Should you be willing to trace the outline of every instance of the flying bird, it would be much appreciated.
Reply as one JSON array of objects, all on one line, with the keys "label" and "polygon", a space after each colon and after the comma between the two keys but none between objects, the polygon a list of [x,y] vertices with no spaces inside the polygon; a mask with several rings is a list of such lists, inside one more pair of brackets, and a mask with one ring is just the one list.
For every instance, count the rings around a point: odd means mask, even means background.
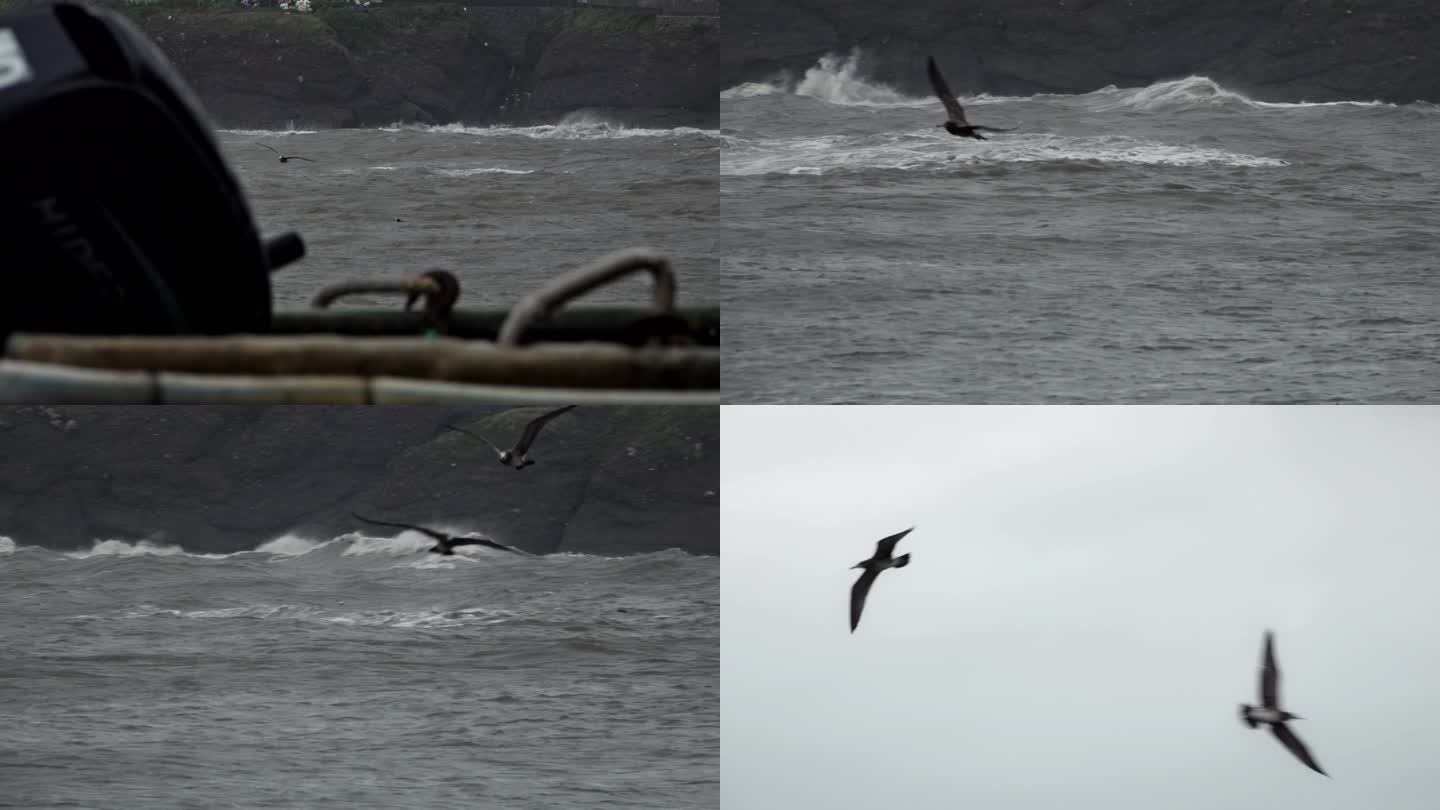
[{"label": "flying bird", "polygon": [[878,541],[874,555],[852,567],[865,569],[852,587],[850,603],[850,622],[852,634],[858,625],[869,591],[880,572],[889,568],[900,568],[909,564],[910,553],[892,558],[893,549],[898,542],[915,528],[911,528]]},{"label": "flying bird", "polygon": [[285,163],[291,160],[302,160],[308,162],[315,162],[311,159],[299,156],[287,156],[282,154],[277,150],[267,145],[256,142],[256,145],[259,145],[273,152],[279,156],[280,162]]},{"label": "flying bird", "polygon": [[1266,630],[1264,637],[1263,661],[1260,674],[1259,689],[1261,706],[1241,705],[1240,713],[1242,721],[1253,729],[1259,724],[1267,724],[1271,732],[1290,752],[1311,769],[1329,777],[1317,763],[1305,745],[1285,722],[1289,720],[1302,718],[1280,708],[1279,691],[1279,671],[1275,661],[1272,631]]},{"label": "flying bird", "polygon": [[545,413],[531,420],[525,427],[520,439],[513,448],[506,450],[496,445],[483,435],[448,424],[445,427],[483,441],[497,452],[501,464],[512,467],[517,471],[536,462],[528,456],[528,451],[545,424],[556,417],[576,407],[576,405],[568,405]]},{"label": "flying bird", "polygon": [[388,522],[371,519],[352,512],[352,516],[361,521],[376,525],[407,529],[419,532],[436,539],[438,544],[427,551],[444,555],[453,555],[455,546],[478,545],[519,554],[528,554],[522,550],[485,538],[450,535],[423,527],[409,524]]},{"label": "flying bird", "polygon": [[966,118],[962,105],[951,91],[932,55],[928,62],[928,76],[934,92],[943,104],[947,112],[948,120],[944,123],[936,126],[943,126],[951,135],[986,140],[978,131],[1006,132],[1011,130],[970,124]]}]

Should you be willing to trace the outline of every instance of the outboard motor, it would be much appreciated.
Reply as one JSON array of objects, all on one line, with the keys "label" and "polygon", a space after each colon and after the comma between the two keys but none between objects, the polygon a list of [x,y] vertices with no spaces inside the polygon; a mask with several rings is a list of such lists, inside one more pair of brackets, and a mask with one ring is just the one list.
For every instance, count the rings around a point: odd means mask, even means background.
[{"label": "outboard motor", "polygon": [[200,104],[164,56],[137,27],[115,12],[63,2],[0,16],[0,344],[13,332],[105,334],[213,334],[267,331],[273,309],[268,273],[304,255],[303,242],[293,232],[263,243],[239,185],[224,160]]}]

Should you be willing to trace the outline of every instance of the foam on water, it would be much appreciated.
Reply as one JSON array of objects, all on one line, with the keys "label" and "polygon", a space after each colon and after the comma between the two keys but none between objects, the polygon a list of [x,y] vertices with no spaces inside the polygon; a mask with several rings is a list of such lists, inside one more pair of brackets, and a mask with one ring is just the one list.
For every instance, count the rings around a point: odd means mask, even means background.
[{"label": "foam on water", "polygon": [[569,114],[553,125],[516,126],[508,125],[471,126],[457,123],[437,125],[397,123],[379,129],[386,132],[416,132],[441,135],[495,137],[525,137],[539,139],[583,140],[641,138],[666,138],[696,136],[718,138],[718,131],[690,127],[656,128],[630,127],[591,113],[582,111]]},{"label": "foam on water", "polygon": [[818,175],[869,170],[890,170],[934,172],[981,164],[1086,162],[1113,164],[1184,166],[1214,165],[1244,167],[1278,167],[1287,165],[1285,160],[1193,145],[1171,144],[1122,136],[1074,137],[1047,135],[1010,136],[986,145],[983,151],[957,154],[952,138],[927,134],[880,137],[825,136],[814,138],[782,139],[750,142],[722,151],[721,175],[798,174]]},{"label": "foam on water", "polygon": [[780,82],[770,82],[754,83],[746,82],[721,92],[720,98],[724,100],[744,99],[777,94],[788,92],[787,88]]},{"label": "foam on water", "polygon": [[91,550],[68,552],[64,556],[73,559],[87,559],[103,557],[170,556],[189,556],[198,558],[219,559],[229,555],[219,554],[195,554],[187,552],[178,545],[154,542],[147,540],[132,542],[121,540],[108,539],[94,541]]},{"label": "foam on water", "polygon": [[[1097,110],[1173,111],[1224,108],[1239,110],[1287,109],[1338,106],[1373,107],[1395,107],[1399,105],[1379,101],[1287,102],[1259,102],[1206,76],[1190,76],[1178,79],[1158,81],[1146,86],[1121,88],[1113,85],[1083,94],[1037,94],[1030,96],[1008,97],[983,94],[959,97],[965,105],[1035,100],[1073,99],[1094,104]],[[821,57],[799,80],[783,77],[767,82],[746,82],[721,92],[722,100],[735,101],[775,95],[803,96],[836,105],[879,108],[928,106],[939,103],[929,93],[912,96],[863,75],[863,53],[857,49],[845,55],[829,54]]]},{"label": "foam on water", "polygon": [[292,128],[284,130],[244,129],[220,129],[220,133],[238,135],[250,138],[261,137],[274,137],[317,134],[319,130],[297,130]]},{"label": "foam on water", "polygon": [[533,174],[535,170],[524,170],[499,167],[477,167],[462,169],[434,169],[432,173],[452,177],[466,177],[489,174],[526,175]]},{"label": "foam on water", "polygon": [[1181,79],[1162,81],[1138,88],[1120,88],[1112,86],[1076,97],[1095,101],[1097,110],[1177,111],[1195,109],[1212,109],[1253,110],[1343,106],[1366,107],[1394,107],[1398,105],[1376,101],[1298,102],[1266,102],[1254,100],[1239,92],[1227,88],[1206,76],[1190,76]]},{"label": "foam on water", "polygon": [[287,533],[277,538],[260,544],[254,551],[260,553],[281,556],[302,556],[321,548],[334,541],[328,541],[314,540],[291,533]]},{"label": "foam on water", "polygon": [[519,616],[515,611],[480,607],[450,609],[440,606],[419,610],[361,610],[329,609],[306,605],[262,603],[235,607],[187,610],[143,604],[111,614],[83,614],[69,617],[73,620],[92,621],[114,619],[124,620],[167,619],[194,620],[280,620],[323,623],[361,627],[436,628],[496,624]]}]

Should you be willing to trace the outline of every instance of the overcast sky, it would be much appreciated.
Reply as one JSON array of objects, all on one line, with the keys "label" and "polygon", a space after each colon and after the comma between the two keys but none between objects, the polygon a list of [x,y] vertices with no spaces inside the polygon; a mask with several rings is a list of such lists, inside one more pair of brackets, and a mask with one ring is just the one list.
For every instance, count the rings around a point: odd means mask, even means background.
[{"label": "overcast sky", "polygon": [[[1440,408],[1362,407],[724,407],[722,411],[722,806],[728,810],[1005,808],[1403,810],[1440,804]],[[1306,719],[1292,725],[1333,779],[1309,771],[1264,730],[1249,731],[1238,719],[1238,704],[1255,701],[1262,632],[1275,629],[1283,704]],[[875,540],[914,525],[895,553],[912,552],[911,566],[881,573],[856,633],[848,629],[849,567],[873,554]]]}]

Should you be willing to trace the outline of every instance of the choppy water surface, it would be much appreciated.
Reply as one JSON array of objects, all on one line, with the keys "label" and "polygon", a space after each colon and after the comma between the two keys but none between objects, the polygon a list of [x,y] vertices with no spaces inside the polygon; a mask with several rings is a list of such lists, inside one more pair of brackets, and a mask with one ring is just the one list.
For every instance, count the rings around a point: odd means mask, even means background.
[{"label": "choppy water surface", "polygon": [[750,84],[722,94],[721,214],[724,219],[725,395],[728,402],[1363,402],[1440,400],[1440,237],[1435,104],[1260,104],[1200,77],[1074,96],[962,98],[972,122],[1020,129],[985,142],[954,138],[938,128],[944,111],[933,97],[908,97],[858,77],[853,63],[827,58],[796,84]]},{"label": "choppy water surface", "polygon": [[[305,308],[318,289],[343,279],[406,276],[433,269],[450,270],[462,281],[461,307],[505,308],[555,275],[594,262],[615,249],[643,246],[659,249],[675,262],[682,304],[713,304],[717,299],[718,134],[715,130],[627,128],[578,113],[560,124],[528,127],[400,126],[390,128],[276,132],[232,130],[218,134],[266,235],[297,229],[310,246],[306,260],[277,272],[274,287],[278,308]],[[585,302],[649,303],[646,282],[636,279],[592,293]],[[314,160],[282,163],[259,143]],[[373,297],[359,302],[385,303],[387,299]]]},{"label": "choppy water surface", "polygon": [[59,553],[0,537],[0,782],[0,806],[30,808],[503,808],[620,807],[671,810],[719,805],[718,560],[669,552],[618,559],[565,555],[523,559],[491,551],[447,558],[423,553],[429,543],[407,532],[395,538],[349,535],[324,543],[284,537],[253,552],[207,556],[109,541],[85,552]]}]

